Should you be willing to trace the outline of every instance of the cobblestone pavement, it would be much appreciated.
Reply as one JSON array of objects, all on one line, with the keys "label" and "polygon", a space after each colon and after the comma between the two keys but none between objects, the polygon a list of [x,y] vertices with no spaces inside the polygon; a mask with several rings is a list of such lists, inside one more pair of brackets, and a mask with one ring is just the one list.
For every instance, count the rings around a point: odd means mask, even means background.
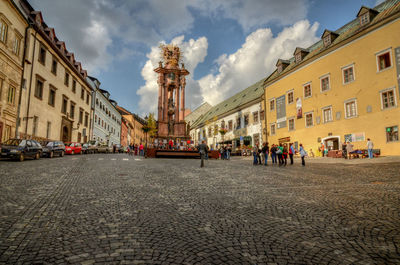
[{"label": "cobblestone pavement", "polygon": [[312,163],[303,168],[298,163],[284,168],[255,166],[246,160],[218,161],[206,161],[206,168],[199,168],[199,160],[144,159],[123,155],[103,155],[99,154],[18,162],[0,161],[0,264],[31,263],[48,264],[92,264],[96,263],[119,264],[347,264],[400,264],[400,163],[387,164],[337,165]]}]

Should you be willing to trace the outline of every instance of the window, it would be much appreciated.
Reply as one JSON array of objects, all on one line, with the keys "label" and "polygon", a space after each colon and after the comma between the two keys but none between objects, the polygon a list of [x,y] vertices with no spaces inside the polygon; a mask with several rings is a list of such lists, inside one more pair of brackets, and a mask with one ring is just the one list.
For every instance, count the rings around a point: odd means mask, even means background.
[{"label": "window", "polygon": [[292,104],[294,101],[294,93],[295,92],[292,91],[288,92],[287,96],[288,104]]},{"label": "window", "polygon": [[70,75],[68,71],[66,69],[65,74],[64,84],[68,87],[69,85],[69,79]]},{"label": "window", "polygon": [[73,119],[74,119],[75,109],[75,103],[71,101],[70,106],[70,118]]},{"label": "window", "polygon": [[38,61],[42,64],[45,65],[46,55],[46,50],[43,44],[40,44],[39,51]]},{"label": "window", "polygon": [[332,107],[327,107],[322,109],[323,115],[323,122],[325,123],[333,121],[332,111]]},{"label": "window", "polygon": [[52,60],[52,64],[51,71],[54,75],[57,75],[57,65],[58,63],[54,56],[53,56]]},{"label": "window", "polygon": [[307,113],[306,112],[305,117],[306,127],[312,127],[314,125],[313,120],[313,113],[311,112]]},{"label": "window", "polygon": [[271,124],[270,127],[270,131],[271,135],[275,135],[276,133],[276,124]]},{"label": "window", "polygon": [[86,104],[89,105],[89,100],[90,96],[89,93],[87,93],[86,98]]},{"label": "window", "polygon": [[[224,119],[221,123],[221,127],[222,129],[226,128]],[[114,116],[113,114],[113,118],[114,120]]]},{"label": "window", "polygon": [[391,51],[389,50],[382,52],[377,55],[377,62],[378,72],[386,69],[391,67],[392,66],[391,61]]},{"label": "window", "polygon": [[211,137],[212,135],[212,131],[211,127],[208,127],[208,136]]},{"label": "window", "polygon": [[219,128],[217,124],[215,125],[214,126],[214,135],[217,135],[218,133]]},{"label": "window", "polygon": [[82,124],[83,122],[83,109],[80,108],[79,113],[79,123]]},{"label": "window", "polygon": [[253,121],[255,124],[259,122],[258,111],[257,112],[253,112]]},{"label": "window", "polygon": [[93,122],[97,123],[97,115],[95,115],[95,121]]},{"label": "window", "polygon": [[67,110],[68,98],[64,96],[63,97],[61,112],[65,114],[67,113]]},{"label": "window", "polygon": [[365,24],[369,23],[369,14],[368,12],[366,13],[362,15],[361,15],[360,19],[360,23],[361,25],[365,25]]},{"label": "window", "polygon": [[34,92],[35,97],[39,98],[37,99],[42,99],[43,94],[43,90],[44,80],[38,77],[37,78],[35,90],[35,94]]},{"label": "window", "polygon": [[233,127],[233,122],[234,121],[230,120],[228,122],[228,130],[231,131],[232,131]]},{"label": "window", "polygon": [[51,86],[49,90],[49,94],[48,103],[49,105],[54,107],[55,105],[56,89],[52,87]]},{"label": "window", "polygon": [[399,141],[398,128],[398,126],[393,126],[391,127],[387,127],[386,130],[386,134],[387,142],[392,142]]},{"label": "window", "polygon": [[13,53],[17,55],[18,56],[19,56],[20,50],[21,41],[21,37],[17,35],[15,37],[13,48]]},{"label": "window", "polygon": [[382,109],[385,109],[390,108],[396,106],[395,92],[394,87],[393,89],[385,90],[381,92],[381,103]]},{"label": "window", "polygon": [[15,98],[16,88],[10,85],[9,88],[7,99],[7,102],[11,104],[14,104],[15,102]]},{"label": "window", "polygon": [[84,100],[84,96],[85,92],[84,94],[84,89],[85,88],[81,87],[81,99]]},{"label": "window", "polygon": [[4,81],[1,77],[0,79],[0,100],[2,99],[3,85]]},{"label": "window", "polygon": [[7,41],[8,26],[6,22],[4,20],[0,20],[0,41],[4,43],[8,42]]},{"label": "window", "polygon": [[96,105],[99,105],[99,102],[97,98],[96,101]]},{"label": "window", "polygon": [[325,76],[320,78],[321,86],[321,92],[325,92],[329,90],[330,88],[330,76],[328,75],[329,76]]},{"label": "window", "polygon": [[46,138],[48,139],[52,138],[50,137],[51,133],[51,122],[48,121],[47,123]]},{"label": "window", "polygon": [[302,58],[301,57],[301,52],[300,52],[296,54],[295,57],[296,63],[302,62],[301,61]]},{"label": "window", "polygon": [[36,116],[34,116],[33,121],[33,128],[32,135],[35,136],[36,136],[37,132],[38,122],[39,118]]},{"label": "window", "polygon": [[311,84],[306,84],[303,86],[304,92],[304,98],[308,98],[312,96]]},{"label": "window", "polygon": [[293,118],[289,118],[288,121],[289,126],[288,127],[289,131],[295,130],[295,119]]},{"label": "window", "polygon": [[247,127],[249,123],[249,114],[245,114],[247,115],[244,115],[244,127]]},{"label": "window", "polygon": [[241,127],[241,118],[240,115],[237,119],[237,124],[236,129],[240,129]]},{"label": "window", "polygon": [[346,84],[351,82],[355,80],[354,75],[354,67],[352,66],[348,66],[350,67],[343,68],[343,83]]},{"label": "window", "polygon": [[265,117],[264,118],[265,114],[264,110],[263,110],[261,111],[260,112],[260,120],[263,121]]},{"label": "window", "polygon": [[323,38],[324,45],[325,47],[331,44],[331,35],[328,35]]},{"label": "window", "polygon": [[87,127],[88,125],[89,114],[87,113],[85,113],[85,115],[84,126]]},{"label": "window", "polygon": [[72,85],[72,92],[75,93],[76,93],[76,87],[77,81],[74,79],[73,78]]},{"label": "window", "polygon": [[348,118],[352,118],[357,116],[357,109],[356,100],[354,99],[352,99],[345,102],[345,117]]},{"label": "window", "polygon": [[271,99],[270,102],[270,111],[273,111],[275,108],[275,99]]}]

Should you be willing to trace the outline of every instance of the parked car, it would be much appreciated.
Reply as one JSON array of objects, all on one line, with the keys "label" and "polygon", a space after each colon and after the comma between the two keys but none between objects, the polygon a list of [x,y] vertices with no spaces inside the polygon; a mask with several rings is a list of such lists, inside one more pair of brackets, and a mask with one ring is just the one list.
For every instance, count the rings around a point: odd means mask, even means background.
[{"label": "parked car", "polygon": [[16,139],[8,139],[1,147],[1,157],[4,157],[13,159],[17,159],[24,162],[25,158],[30,157],[36,159],[40,159],[42,151],[42,147],[38,142],[34,140]]},{"label": "parked car", "polygon": [[100,153],[111,153],[113,152],[113,148],[108,146],[108,145],[105,144],[101,144],[97,146],[97,152]]},{"label": "parked car", "polygon": [[63,157],[65,153],[65,148],[66,150],[64,143],[60,141],[42,141],[41,144],[43,149],[42,154],[43,158],[45,156],[51,158],[53,158],[54,155],[59,155],[57,156]]},{"label": "parked car", "polygon": [[66,142],[65,145],[65,154],[82,154],[82,147],[80,143],[72,142]]},{"label": "parked car", "polygon": [[123,153],[124,151],[124,147],[120,144],[116,144],[115,147],[115,152],[118,153]]},{"label": "parked car", "polygon": [[88,144],[84,144],[80,145],[82,146],[81,152],[83,153],[81,154],[88,154],[89,148]]}]

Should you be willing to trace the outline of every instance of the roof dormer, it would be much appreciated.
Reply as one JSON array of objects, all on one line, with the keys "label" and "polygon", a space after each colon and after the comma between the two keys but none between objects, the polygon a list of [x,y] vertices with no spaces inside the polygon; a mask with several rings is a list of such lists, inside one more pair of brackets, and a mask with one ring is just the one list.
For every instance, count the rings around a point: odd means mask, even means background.
[{"label": "roof dormer", "polygon": [[69,59],[72,64],[74,64],[75,58],[74,57],[74,53],[69,53],[68,51],[67,56],[68,60]]},{"label": "roof dormer", "polygon": [[56,36],[55,37],[55,33],[54,28],[46,28],[45,31],[51,40],[54,41]]},{"label": "roof dormer", "polygon": [[66,49],[65,42],[61,41],[58,41],[57,44],[58,47],[63,54],[64,54]]},{"label": "roof dormer", "polygon": [[359,11],[357,15],[357,16],[359,19],[360,25],[363,26],[367,24],[371,21],[372,21],[375,16],[379,13],[377,10],[373,9],[363,6],[362,6]]},{"label": "roof dormer", "polygon": [[278,73],[281,73],[290,63],[290,61],[288,60],[278,59],[277,63],[276,64]]},{"label": "roof dormer", "polygon": [[80,62],[75,62],[75,64],[74,64],[76,68],[78,71],[79,72],[81,72],[82,67]]},{"label": "roof dormer", "polygon": [[42,26],[43,20],[43,19],[42,15],[40,11],[32,11],[31,13],[33,17],[35,22],[37,25]]},{"label": "roof dormer", "polygon": [[81,72],[82,76],[86,79],[87,75],[87,71],[82,69]]},{"label": "roof dormer", "polygon": [[308,50],[303,48],[297,47],[295,50],[294,54],[295,58],[295,62],[297,63],[300,63],[305,57],[309,52]]},{"label": "roof dormer", "polygon": [[326,47],[330,45],[330,44],[334,42],[334,40],[340,35],[336,33],[328,30],[325,30],[321,37],[323,41],[324,47]]}]

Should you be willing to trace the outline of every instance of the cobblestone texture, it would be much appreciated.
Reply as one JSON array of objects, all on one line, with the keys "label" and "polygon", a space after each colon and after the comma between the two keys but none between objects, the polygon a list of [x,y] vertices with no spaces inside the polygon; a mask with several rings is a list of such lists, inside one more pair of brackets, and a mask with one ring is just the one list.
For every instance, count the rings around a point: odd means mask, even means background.
[{"label": "cobblestone texture", "polygon": [[257,166],[252,166],[250,161],[243,160],[221,161],[206,161],[206,168],[199,168],[199,160],[136,159],[125,155],[88,155],[20,162],[0,161],[0,264],[66,264],[94,264],[98,263],[117,264],[400,264],[400,164],[348,165],[310,164],[303,168],[298,164],[284,168]]}]

